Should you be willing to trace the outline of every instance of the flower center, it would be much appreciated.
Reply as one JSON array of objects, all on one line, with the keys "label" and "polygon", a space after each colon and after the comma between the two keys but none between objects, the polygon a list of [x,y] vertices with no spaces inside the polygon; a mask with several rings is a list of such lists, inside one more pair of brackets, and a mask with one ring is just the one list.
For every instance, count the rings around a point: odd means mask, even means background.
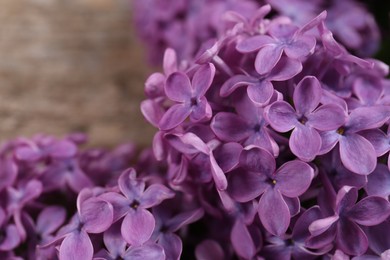
[{"label": "flower center", "polygon": [[259,132],[261,128],[260,124],[256,124],[253,129],[255,132]]},{"label": "flower center", "polygon": [[297,120],[303,125],[305,125],[308,120],[306,116],[305,118],[304,114],[303,116],[302,116]]},{"label": "flower center", "polygon": [[130,207],[136,210],[139,206],[141,204],[136,200],[134,200],[130,205]]},{"label": "flower center", "polygon": [[336,132],[341,135],[343,135],[345,132],[345,128],[343,127],[339,127],[341,128],[338,128]]},{"label": "flower center", "polygon": [[190,103],[191,101],[191,106],[196,106],[198,103],[196,98],[191,98]]}]

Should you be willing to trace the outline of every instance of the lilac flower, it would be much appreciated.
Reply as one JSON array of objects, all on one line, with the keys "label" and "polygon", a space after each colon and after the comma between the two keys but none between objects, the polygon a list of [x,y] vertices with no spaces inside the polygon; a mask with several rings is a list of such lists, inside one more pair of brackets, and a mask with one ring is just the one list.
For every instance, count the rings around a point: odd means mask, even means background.
[{"label": "lilac flower", "polygon": [[196,122],[206,118],[207,119],[211,117],[211,108],[204,96],[211,84],[213,80],[215,72],[215,67],[211,64],[200,66],[200,68],[196,71],[191,83],[186,74],[179,72],[172,73],[167,79],[165,87],[165,93],[169,99],[178,103],[169,108],[167,112],[161,118],[159,125],[162,130],[168,130],[180,125],[189,115],[192,122]]},{"label": "lilac flower", "polygon": [[320,218],[321,214],[320,210],[318,206],[315,206],[302,213],[296,222],[292,229],[292,234],[281,237],[277,237],[273,236],[267,239],[271,243],[264,247],[264,255],[268,259],[310,259],[314,259],[318,256],[323,255],[332,249],[332,245],[328,245],[324,247],[312,249],[306,246],[306,240],[310,237],[310,233],[308,229],[310,224],[314,221]]},{"label": "lilac flower", "polygon": [[104,231],[103,240],[107,250],[103,250],[95,254],[94,260],[114,260],[120,258],[126,260],[139,259],[137,260],[146,259],[152,259],[161,260],[166,259],[165,254],[163,248],[156,244],[147,244],[140,246],[131,246],[126,249],[127,245],[126,241],[122,238],[120,225],[117,223],[113,225],[105,232]]},{"label": "lilac flower", "polygon": [[73,216],[70,223],[60,229],[56,238],[48,244],[44,245],[44,248],[59,241],[62,240],[59,250],[59,259],[92,259],[94,250],[91,240],[88,234],[94,234],[101,233],[108,229],[113,222],[113,206],[100,198],[86,196],[86,192],[81,192],[77,199],[77,208],[78,212]]},{"label": "lilac flower", "polygon": [[354,188],[345,186],[337,192],[337,196],[334,208],[334,215],[332,216],[314,221],[309,227],[310,232],[314,237],[322,234],[325,232],[329,232],[330,239],[335,236],[337,247],[349,255],[361,255],[367,250],[368,244],[368,238],[358,224],[365,226],[371,226],[376,225],[384,221],[390,214],[390,205],[387,200],[376,196],[369,196],[356,203],[357,197],[357,190]]},{"label": "lilac flower", "polygon": [[239,87],[247,86],[247,93],[249,98],[257,105],[262,106],[268,104],[274,94],[274,89],[271,81],[284,81],[290,79],[299,73],[303,69],[300,63],[294,60],[290,60],[282,57],[276,66],[268,73],[264,75],[260,76],[235,75],[225,82],[222,86],[219,94],[223,97],[227,96],[234,92]]},{"label": "lilac flower", "polygon": [[[248,52],[258,51],[256,58],[255,65],[256,71],[261,75],[269,73],[274,68],[281,58],[283,53],[290,59],[299,61],[313,52],[316,44],[316,40],[314,36],[310,35],[304,33],[309,30],[325,19],[326,15],[325,11],[301,28],[298,27],[290,23],[271,23],[268,29],[269,36],[263,35],[254,36],[244,40],[237,45],[237,50],[244,53],[250,53]],[[267,63],[263,61],[267,59]]]},{"label": "lilac flower", "polygon": [[121,233],[126,242],[131,245],[138,246],[143,244],[150,238],[155,227],[155,220],[153,215],[146,209],[157,205],[166,199],[172,198],[174,194],[171,190],[160,184],[151,184],[145,191],[145,183],[141,180],[136,178],[136,173],[134,169],[130,169],[123,172],[118,181],[119,189],[123,195],[113,192],[108,192],[101,195],[100,198],[108,201],[114,206],[114,221],[124,217],[121,228]]},{"label": "lilac flower", "polygon": [[245,95],[236,104],[236,110],[237,114],[229,112],[220,112],[215,115],[210,125],[213,131],[217,137],[224,141],[231,142],[241,142],[244,146],[251,145],[255,145],[265,149],[276,156],[279,154],[279,148],[277,144],[271,136],[271,130],[266,126],[269,126],[263,116],[264,108],[258,107]]},{"label": "lilac flower", "polygon": [[307,190],[314,176],[314,172],[312,168],[304,162],[298,161],[291,161],[284,164],[276,171],[275,158],[265,150],[255,147],[242,152],[240,160],[240,165],[246,170],[241,172],[236,172],[229,174],[229,192],[236,201],[241,202],[251,201],[261,195],[258,211],[261,221],[265,228],[273,235],[282,235],[288,228],[290,221],[291,215],[288,203],[296,203],[298,197]]},{"label": "lilac flower", "polygon": [[329,151],[338,143],[339,143],[340,154],[341,160],[344,166],[351,171],[358,174],[367,175],[371,173],[375,169],[376,163],[376,153],[372,144],[359,133],[359,131],[377,128],[383,125],[390,117],[390,107],[380,106],[382,107],[368,107],[370,108],[363,107],[353,110],[349,115],[345,124],[336,130],[321,133],[322,141],[322,146],[320,150],[320,154],[323,154]]},{"label": "lilac flower", "polygon": [[322,141],[318,130],[323,131],[335,130],[339,127],[344,124],[345,120],[344,112],[342,108],[336,105],[330,104],[326,104],[318,107],[322,96],[322,89],[319,81],[314,77],[304,77],[299,83],[295,89],[293,98],[296,109],[295,111],[286,101],[278,101],[273,103],[265,109],[265,114],[272,128],[277,131],[284,132],[294,129],[292,132],[289,143],[291,151],[302,160],[307,161],[313,160],[320,150]]}]

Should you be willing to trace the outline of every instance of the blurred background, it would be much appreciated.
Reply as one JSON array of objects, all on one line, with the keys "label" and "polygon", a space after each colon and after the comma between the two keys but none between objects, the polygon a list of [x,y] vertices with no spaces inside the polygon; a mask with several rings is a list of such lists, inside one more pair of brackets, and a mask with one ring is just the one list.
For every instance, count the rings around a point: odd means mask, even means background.
[{"label": "blurred background", "polygon": [[[45,133],[59,136],[78,131],[88,133],[91,146],[112,146],[131,139],[143,147],[150,144],[154,130],[143,118],[139,110],[140,101],[144,98],[143,89],[145,79],[152,69],[148,68],[140,44],[137,40],[131,22],[131,4],[129,0],[0,0],[0,141],[18,136],[31,136],[37,133]],[[369,1],[370,8],[385,33],[383,46],[377,57],[388,62],[390,57],[389,18],[389,0],[383,1]]]},{"label": "blurred background", "polygon": [[139,109],[140,102],[143,98],[143,85],[148,72],[141,49],[135,38],[131,24],[130,1],[126,0],[0,0],[0,141],[21,135],[28,136],[38,133],[45,133],[61,136],[73,131],[81,131],[89,134],[90,145],[113,146],[130,139],[143,146],[149,144],[154,131],[143,119]]}]

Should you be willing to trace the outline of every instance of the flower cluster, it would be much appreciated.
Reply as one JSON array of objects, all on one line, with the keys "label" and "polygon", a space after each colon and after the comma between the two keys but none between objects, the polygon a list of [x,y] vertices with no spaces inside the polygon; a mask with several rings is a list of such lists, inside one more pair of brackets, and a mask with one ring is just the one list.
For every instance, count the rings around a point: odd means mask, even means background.
[{"label": "flower cluster", "polygon": [[328,10],[328,17],[326,24],[338,40],[351,50],[360,55],[369,56],[375,53],[379,47],[380,37],[379,30],[374,18],[361,3],[355,0],[338,1],[334,0],[317,0],[313,1],[297,0],[174,0],[167,1],[152,0],[134,0],[133,5],[133,11],[135,26],[139,36],[146,45],[149,59],[152,64],[160,64],[165,48],[170,47],[176,51],[180,59],[192,59],[200,46],[209,40],[220,37],[227,28],[231,28],[233,23],[224,21],[226,11],[233,11],[249,19],[261,5],[270,4],[274,10],[273,17],[284,15],[293,20],[296,25],[302,26],[323,10]]},{"label": "flower cluster", "polygon": [[314,259],[320,255],[340,259],[357,256],[388,257],[390,246],[389,228],[390,222],[390,169],[388,165],[390,104],[390,81],[385,78],[388,73],[388,66],[377,60],[360,58],[351,54],[335,40],[326,20],[327,12],[322,13],[303,24],[297,23],[285,15],[270,19],[271,5],[264,5],[250,17],[236,12],[228,12],[224,15],[228,22],[220,25],[224,30],[215,42],[204,45],[193,60],[180,60],[173,49],[166,49],[163,66],[165,72],[152,74],[145,83],[146,100],[140,106],[146,120],[159,129],[153,140],[153,150],[156,158],[167,164],[166,179],[171,188],[196,197],[205,212],[200,224],[205,230],[202,234],[188,234],[187,239],[197,241],[195,255],[200,259],[229,259],[236,256],[242,259],[264,258],[269,259]]}]

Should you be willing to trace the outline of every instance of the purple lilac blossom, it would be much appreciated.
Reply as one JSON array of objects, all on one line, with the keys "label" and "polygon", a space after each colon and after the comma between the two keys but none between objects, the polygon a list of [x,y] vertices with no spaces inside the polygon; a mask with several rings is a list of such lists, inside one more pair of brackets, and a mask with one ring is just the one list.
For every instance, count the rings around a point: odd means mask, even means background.
[{"label": "purple lilac blossom", "polygon": [[[193,58],[199,48],[209,40],[221,37],[225,31],[234,25],[230,11],[237,13],[234,17],[250,18],[255,14],[255,10],[262,5],[269,4],[273,9],[272,18],[283,16],[292,20],[294,24],[285,24],[286,29],[303,25],[315,17],[323,10],[327,10],[328,14],[327,25],[342,44],[359,55],[365,57],[372,56],[378,50],[381,37],[378,26],[373,16],[362,3],[355,0],[346,0],[342,1],[332,0],[316,0],[312,1],[296,0],[291,1],[283,0],[213,0],[209,1],[199,0],[160,1],[156,0],[135,0],[133,4],[133,8],[135,27],[139,37],[145,43],[149,61],[154,65],[161,64],[164,50],[169,47],[174,49],[181,60]],[[289,48],[295,45],[304,43],[305,48],[300,48],[302,54],[307,53],[313,45],[313,40],[306,37],[294,42]],[[268,45],[262,53],[266,54],[266,50],[274,49],[271,56],[272,62],[264,64],[264,68],[273,66],[283,48],[274,48]],[[275,39],[285,39],[279,35]],[[287,32],[292,30],[284,30]]]},{"label": "purple lilac blossom", "polygon": [[[177,258],[179,248],[186,254],[186,240],[197,240],[195,253],[198,258],[283,259],[297,258],[312,259],[319,257],[350,257],[371,254],[369,231],[389,217],[387,154],[389,150],[387,136],[390,113],[388,98],[390,85],[387,79],[388,67],[379,61],[354,56],[340,43],[327,26],[327,12],[315,11],[297,23],[287,17],[272,18],[271,6],[264,6],[252,15],[248,16],[230,11],[224,14],[228,24],[215,41],[204,43],[195,59],[175,58],[174,64],[186,64],[165,72],[152,92],[149,78],[145,87],[147,98],[143,103],[142,111],[146,119],[158,129],[153,141],[154,154],[168,169],[165,175],[168,185],[196,199],[205,212],[198,225],[206,228],[203,234],[188,233],[179,240],[172,238],[173,249],[164,248]],[[204,78],[208,79],[202,94],[212,111],[200,120],[192,120],[188,110],[183,117],[167,116],[171,108],[185,102],[174,97],[192,86],[190,81],[202,68],[213,67],[212,77],[205,73]],[[173,60],[175,50],[170,49],[165,53],[166,60]],[[160,127],[168,121],[173,122],[172,127]],[[180,74],[182,81],[168,80]],[[190,100],[193,95],[187,94],[184,99]],[[382,247],[377,255],[387,251]],[[215,255],[205,250],[214,249]]]}]

